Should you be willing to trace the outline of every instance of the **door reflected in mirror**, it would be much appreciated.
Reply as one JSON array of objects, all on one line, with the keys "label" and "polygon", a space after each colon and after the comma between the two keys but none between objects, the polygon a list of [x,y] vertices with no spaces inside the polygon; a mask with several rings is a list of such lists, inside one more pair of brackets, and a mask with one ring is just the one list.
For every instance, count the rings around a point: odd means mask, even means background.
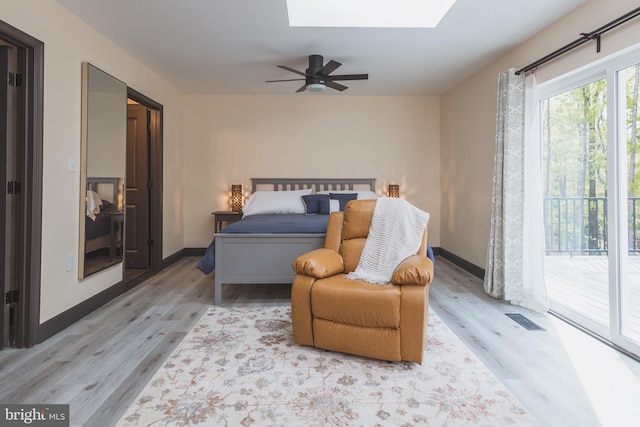
[{"label": "door reflected in mirror", "polygon": [[80,239],[79,246],[78,271],[81,279],[111,266],[123,263],[124,221],[125,216],[124,181],[126,170],[127,87],[124,83],[88,63],[82,63],[82,124],[80,181],[81,185]]}]

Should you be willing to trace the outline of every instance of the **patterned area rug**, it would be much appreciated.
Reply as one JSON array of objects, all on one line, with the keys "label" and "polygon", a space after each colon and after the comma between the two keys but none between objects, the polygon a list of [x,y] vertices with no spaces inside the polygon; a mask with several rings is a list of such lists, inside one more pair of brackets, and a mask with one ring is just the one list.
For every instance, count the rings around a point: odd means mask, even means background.
[{"label": "patterned area rug", "polygon": [[117,426],[178,426],[193,425],[216,426],[448,426],[538,426],[537,422],[496,378],[447,327],[431,310],[429,317],[428,337],[423,365],[408,363],[391,363],[293,345],[290,307],[238,308],[213,307],[186,336],[119,421]]}]

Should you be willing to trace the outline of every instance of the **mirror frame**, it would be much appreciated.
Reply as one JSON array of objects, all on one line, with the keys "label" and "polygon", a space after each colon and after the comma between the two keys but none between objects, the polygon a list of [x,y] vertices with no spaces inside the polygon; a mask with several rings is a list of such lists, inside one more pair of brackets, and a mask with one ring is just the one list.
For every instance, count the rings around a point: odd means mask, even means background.
[{"label": "mirror frame", "polygon": [[123,265],[124,259],[124,218],[121,223],[121,236],[122,247],[120,256],[112,262],[106,263],[100,268],[87,274],[85,252],[87,246],[85,229],[87,218],[87,191],[89,187],[89,178],[87,173],[90,134],[89,122],[98,119],[90,116],[90,72],[98,72],[110,80],[119,89],[113,93],[122,94],[122,168],[120,176],[111,178],[99,178],[111,183],[116,178],[114,186],[114,202],[118,203],[117,207],[119,211],[125,209],[125,199],[124,186],[126,173],[127,97],[127,84],[87,62],[82,62],[81,135],[80,164],[80,192],[79,215],[79,244],[77,266],[79,281],[89,276],[119,264]]}]

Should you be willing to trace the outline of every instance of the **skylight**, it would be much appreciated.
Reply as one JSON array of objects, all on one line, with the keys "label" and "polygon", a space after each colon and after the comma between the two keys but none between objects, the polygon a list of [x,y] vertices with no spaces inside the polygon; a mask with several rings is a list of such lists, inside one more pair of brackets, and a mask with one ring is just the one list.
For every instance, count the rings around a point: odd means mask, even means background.
[{"label": "skylight", "polygon": [[436,26],[457,0],[324,0],[319,2],[311,0],[286,0],[290,27],[365,27],[388,28],[432,28]]}]

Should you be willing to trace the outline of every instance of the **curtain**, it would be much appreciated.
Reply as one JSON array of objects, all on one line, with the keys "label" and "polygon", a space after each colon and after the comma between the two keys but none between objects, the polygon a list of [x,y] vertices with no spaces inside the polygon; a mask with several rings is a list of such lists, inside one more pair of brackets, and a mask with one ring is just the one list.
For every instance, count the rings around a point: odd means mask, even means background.
[{"label": "curtain", "polygon": [[498,83],[498,105],[494,159],[491,223],[484,287],[486,294],[538,311],[546,311],[548,307],[543,268],[544,240],[542,201],[541,152],[539,148],[536,87],[534,76],[515,75],[515,68],[499,74]]}]

